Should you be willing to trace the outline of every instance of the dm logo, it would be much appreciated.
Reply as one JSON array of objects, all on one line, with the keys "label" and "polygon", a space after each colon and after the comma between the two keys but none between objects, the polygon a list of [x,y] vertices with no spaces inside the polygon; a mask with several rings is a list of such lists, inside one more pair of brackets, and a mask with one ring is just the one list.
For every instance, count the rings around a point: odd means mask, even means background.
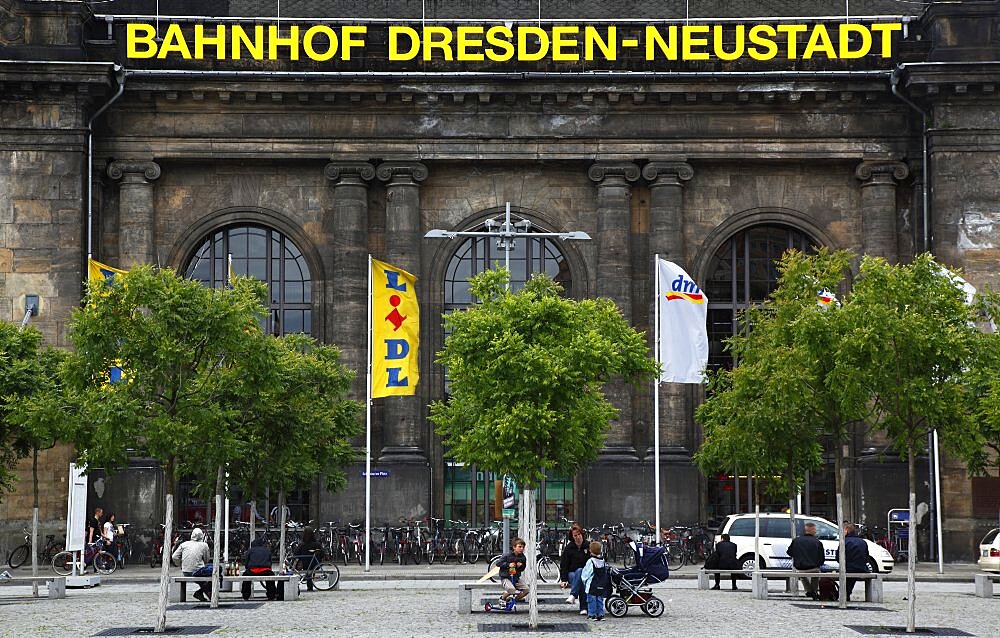
[{"label": "dm logo", "polygon": [[705,298],[700,289],[692,280],[686,278],[682,275],[678,275],[676,279],[671,282],[670,291],[666,293],[666,301],[685,300],[695,304],[705,304]]}]

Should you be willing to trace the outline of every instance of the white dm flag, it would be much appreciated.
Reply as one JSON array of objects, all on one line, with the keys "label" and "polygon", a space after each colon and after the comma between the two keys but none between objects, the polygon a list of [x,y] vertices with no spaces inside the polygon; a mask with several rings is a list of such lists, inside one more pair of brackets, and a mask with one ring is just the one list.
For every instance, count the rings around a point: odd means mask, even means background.
[{"label": "white dm flag", "polygon": [[703,383],[708,356],[708,345],[706,321],[708,298],[683,269],[671,262],[659,258],[657,266],[658,270],[659,337],[660,341],[658,357],[664,368],[659,381],[681,383]]}]

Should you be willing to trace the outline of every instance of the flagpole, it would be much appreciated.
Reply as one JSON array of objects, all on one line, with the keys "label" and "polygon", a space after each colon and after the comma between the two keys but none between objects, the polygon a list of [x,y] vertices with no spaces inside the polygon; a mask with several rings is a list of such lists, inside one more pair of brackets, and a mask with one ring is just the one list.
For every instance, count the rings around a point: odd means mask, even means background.
[{"label": "flagpole", "polygon": [[[660,410],[659,392],[660,377],[658,372],[653,384],[654,410],[654,450],[655,512],[655,537],[660,545],[661,516],[660,501]],[[654,274],[655,288],[654,311],[654,350],[656,363],[660,363],[660,332],[659,309],[660,299],[659,256],[657,252],[654,257]]]},{"label": "flagpole", "polygon": [[365,549],[365,573],[370,572],[371,518],[370,510],[371,502],[371,425],[372,381],[371,377],[372,343],[372,259],[368,253],[367,325],[368,329],[367,341],[366,376],[366,449],[365,482],[365,518],[366,538],[364,543]]}]

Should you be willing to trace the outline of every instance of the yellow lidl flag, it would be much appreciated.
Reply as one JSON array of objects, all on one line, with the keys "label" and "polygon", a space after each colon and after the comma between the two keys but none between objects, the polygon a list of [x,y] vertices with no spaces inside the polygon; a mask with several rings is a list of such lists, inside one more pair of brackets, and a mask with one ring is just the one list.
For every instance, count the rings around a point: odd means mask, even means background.
[{"label": "yellow lidl flag", "polygon": [[102,280],[112,281],[115,275],[120,274],[126,274],[127,271],[114,268],[106,265],[91,258],[88,258],[88,280],[92,282]]},{"label": "yellow lidl flag", "polygon": [[415,278],[412,274],[383,262],[372,259],[371,263],[372,297],[372,341],[371,352],[372,398],[391,396],[414,395],[419,378],[418,356],[419,334],[419,310],[415,288]]}]

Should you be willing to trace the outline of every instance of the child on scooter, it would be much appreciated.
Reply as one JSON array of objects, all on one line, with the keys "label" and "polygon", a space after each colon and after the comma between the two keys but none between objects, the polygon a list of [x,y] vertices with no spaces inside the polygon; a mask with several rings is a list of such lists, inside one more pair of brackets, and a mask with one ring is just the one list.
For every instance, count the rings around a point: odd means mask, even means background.
[{"label": "child on scooter", "polygon": [[516,537],[512,542],[512,552],[502,556],[499,562],[500,570],[499,574],[504,590],[501,600],[506,603],[513,595],[518,602],[523,601],[528,594],[527,585],[520,579],[526,567],[526,559],[524,553],[525,541]]}]

